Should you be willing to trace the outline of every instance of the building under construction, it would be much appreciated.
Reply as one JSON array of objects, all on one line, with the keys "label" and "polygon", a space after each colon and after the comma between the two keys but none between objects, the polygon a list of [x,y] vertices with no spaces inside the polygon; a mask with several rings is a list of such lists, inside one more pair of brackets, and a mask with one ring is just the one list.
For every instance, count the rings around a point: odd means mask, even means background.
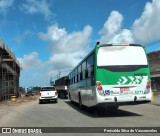
[{"label": "building under construction", "polygon": [[18,97],[19,95],[19,83],[20,69],[20,65],[19,63],[12,52],[9,49],[2,40],[1,38],[0,41],[0,101],[6,100],[10,99],[11,95],[12,97],[13,95]]}]

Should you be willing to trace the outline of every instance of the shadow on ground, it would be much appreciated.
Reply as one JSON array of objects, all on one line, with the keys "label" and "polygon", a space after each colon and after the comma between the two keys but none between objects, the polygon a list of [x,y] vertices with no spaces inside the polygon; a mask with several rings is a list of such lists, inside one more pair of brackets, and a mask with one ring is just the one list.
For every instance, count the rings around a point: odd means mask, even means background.
[{"label": "shadow on ground", "polygon": [[115,111],[108,110],[104,108],[98,108],[98,109],[94,107],[90,108],[84,107],[83,110],[80,110],[79,105],[77,103],[68,101],[63,101],[75,110],[87,116],[94,118],[110,117],[121,117],[136,116],[142,116],[142,115],[135,113],[119,109],[117,110],[113,110]]},{"label": "shadow on ground", "polygon": [[44,101],[44,102],[39,105],[48,104],[58,104],[54,101]]}]

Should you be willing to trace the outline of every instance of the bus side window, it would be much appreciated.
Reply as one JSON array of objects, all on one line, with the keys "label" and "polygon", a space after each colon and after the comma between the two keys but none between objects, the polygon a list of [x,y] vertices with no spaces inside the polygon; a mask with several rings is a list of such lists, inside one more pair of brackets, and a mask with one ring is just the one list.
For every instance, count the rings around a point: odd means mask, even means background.
[{"label": "bus side window", "polygon": [[77,81],[77,76],[75,76],[75,84]]},{"label": "bus side window", "polygon": [[77,80],[76,82],[78,82],[78,75],[76,76]]},{"label": "bus side window", "polygon": [[92,66],[88,68],[88,77],[93,77],[94,76],[93,73],[94,75],[93,70],[93,66]]},{"label": "bus side window", "polygon": [[80,74],[80,80],[82,80],[82,71]]},{"label": "bus side window", "polygon": [[72,79],[70,79],[70,84],[72,84]]},{"label": "bus side window", "polygon": [[86,72],[85,69],[82,73],[82,79],[85,79],[86,78],[85,74]]},{"label": "bus side window", "polygon": [[88,78],[88,69],[86,69],[85,74],[85,78]]},{"label": "bus side window", "polygon": [[92,66],[91,73],[91,77],[94,77],[94,66]]}]

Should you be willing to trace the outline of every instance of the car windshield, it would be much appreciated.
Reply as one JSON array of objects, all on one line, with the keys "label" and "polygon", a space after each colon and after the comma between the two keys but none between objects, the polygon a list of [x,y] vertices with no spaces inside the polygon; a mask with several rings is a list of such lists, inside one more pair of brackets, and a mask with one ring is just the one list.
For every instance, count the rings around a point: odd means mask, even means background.
[{"label": "car windshield", "polygon": [[42,87],[41,91],[52,91],[56,89],[53,87]]}]

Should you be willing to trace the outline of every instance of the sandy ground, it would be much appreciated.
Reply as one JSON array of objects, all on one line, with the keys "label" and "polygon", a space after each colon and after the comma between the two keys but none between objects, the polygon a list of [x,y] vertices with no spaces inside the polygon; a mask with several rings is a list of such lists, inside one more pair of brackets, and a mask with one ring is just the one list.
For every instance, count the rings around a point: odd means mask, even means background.
[{"label": "sandy ground", "polygon": [[14,102],[10,101],[12,100],[4,101],[0,102],[0,106],[18,106],[19,105],[28,103],[34,101],[38,99],[38,96],[37,95],[33,96],[27,96],[27,97],[23,95],[21,97],[17,98],[18,99]]}]

